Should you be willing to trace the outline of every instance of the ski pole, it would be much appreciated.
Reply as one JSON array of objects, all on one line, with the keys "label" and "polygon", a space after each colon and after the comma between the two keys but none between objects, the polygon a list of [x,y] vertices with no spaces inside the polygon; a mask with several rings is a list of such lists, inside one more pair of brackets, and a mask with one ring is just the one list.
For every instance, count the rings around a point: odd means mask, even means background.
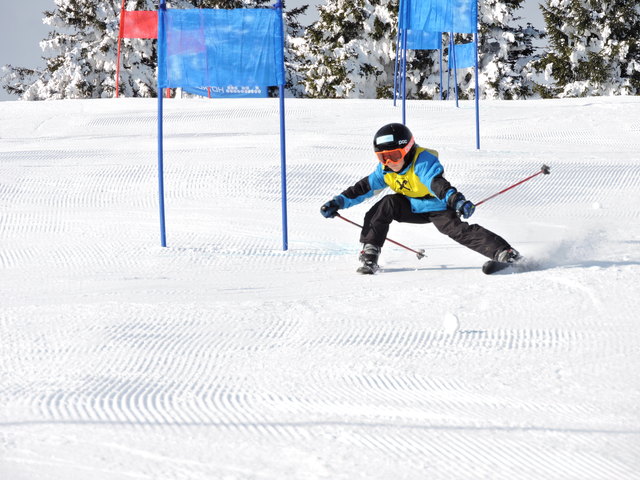
[{"label": "ski pole", "polygon": [[541,174],[546,174],[544,175],[550,174],[550,167],[544,164],[543,164],[539,172],[524,179],[488,197],[479,202],[475,203],[475,206],[478,206],[487,201],[497,196],[502,194],[511,189]]},{"label": "ski pole", "polygon": [[[421,259],[425,257],[425,250],[423,249],[415,250],[389,238],[386,239],[386,240],[405,249],[415,253],[418,259]],[[347,222],[360,228],[364,228],[362,226],[344,217],[337,213],[336,214],[337,217]]]}]

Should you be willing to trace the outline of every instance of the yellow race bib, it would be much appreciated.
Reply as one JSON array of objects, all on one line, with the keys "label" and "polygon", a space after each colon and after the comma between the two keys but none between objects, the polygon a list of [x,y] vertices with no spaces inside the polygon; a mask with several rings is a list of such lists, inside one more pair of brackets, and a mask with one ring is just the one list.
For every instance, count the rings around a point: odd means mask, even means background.
[{"label": "yellow race bib", "polygon": [[418,147],[410,166],[406,173],[402,174],[391,172],[385,173],[384,178],[385,183],[394,191],[409,197],[418,198],[433,196],[428,187],[423,184],[415,172],[415,161],[420,154],[421,153],[426,150],[437,157],[438,153],[434,150]]}]

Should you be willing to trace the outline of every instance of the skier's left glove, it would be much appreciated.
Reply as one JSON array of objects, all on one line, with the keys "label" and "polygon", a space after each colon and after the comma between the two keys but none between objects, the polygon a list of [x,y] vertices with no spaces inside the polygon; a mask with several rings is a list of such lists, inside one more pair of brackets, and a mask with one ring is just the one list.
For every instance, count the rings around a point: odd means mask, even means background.
[{"label": "skier's left glove", "polygon": [[467,200],[461,192],[457,192],[453,194],[449,201],[453,208],[459,215],[466,219],[473,215],[475,210],[475,206],[472,202]]},{"label": "skier's left glove", "polygon": [[475,206],[472,202],[467,200],[462,195],[462,199],[458,200],[456,203],[455,209],[459,215],[466,219],[472,216],[475,210]]},{"label": "skier's left glove", "polygon": [[467,201],[465,200],[462,204],[458,203],[456,206],[456,209],[459,215],[466,219],[473,215],[474,212],[476,207],[475,206],[471,201]]},{"label": "skier's left glove", "polygon": [[321,214],[326,218],[332,218],[336,216],[339,209],[343,208],[344,204],[343,198],[340,196],[336,196],[331,200],[325,203],[321,208]]}]

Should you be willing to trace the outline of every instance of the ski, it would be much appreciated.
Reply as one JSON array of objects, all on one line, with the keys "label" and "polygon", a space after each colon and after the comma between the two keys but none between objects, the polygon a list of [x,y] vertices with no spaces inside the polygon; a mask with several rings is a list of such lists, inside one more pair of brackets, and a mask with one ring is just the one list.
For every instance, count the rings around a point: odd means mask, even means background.
[{"label": "ski", "polygon": [[484,263],[482,267],[483,273],[489,275],[503,271],[506,273],[521,273],[530,271],[539,270],[543,267],[540,262],[529,258],[525,258],[521,256],[515,261],[511,263],[501,262],[494,260],[489,260]]},{"label": "ski", "polygon": [[485,274],[490,275],[500,271],[504,270],[514,265],[511,263],[501,262],[493,260],[488,260],[483,264],[482,268],[482,272]]}]

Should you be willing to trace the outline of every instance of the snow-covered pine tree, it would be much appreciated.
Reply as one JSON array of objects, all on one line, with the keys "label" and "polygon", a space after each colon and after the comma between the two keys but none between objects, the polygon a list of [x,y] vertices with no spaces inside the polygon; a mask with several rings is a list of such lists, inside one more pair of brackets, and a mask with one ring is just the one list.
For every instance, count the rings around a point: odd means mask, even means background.
[{"label": "snow-covered pine tree", "polygon": [[21,67],[14,67],[10,65],[4,65],[0,71],[0,87],[10,94],[20,96],[24,95],[25,91],[38,80],[39,72],[32,69]]},{"label": "snow-covered pine tree", "polygon": [[[516,11],[522,8],[523,0],[485,0],[479,3],[478,19],[479,23],[479,80],[482,98],[503,99],[522,99],[533,95],[534,83],[527,77],[528,66],[537,59],[533,42],[542,37],[542,33],[530,24],[522,25],[518,23],[521,17],[516,16]],[[472,70],[468,70],[460,79],[459,94],[461,98],[474,98],[475,82]],[[456,43],[473,41],[472,35],[456,35]]]},{"label": "snow-covered pine tree", "polygon": [[[43,22],[51,27],[48,37],[40,43],[47,64],[41,71],[33,72],[28,76],[23,75],[24,68],[8,66],[8,72],[3,78],[3,87],[7,92],[19,94],[22,99],[31,100],[73,98],[91,98],[110,97],[114,95],[118,27],[121,2],[117,0],[102,1],[96,0],[54,0],[55,10],[45,11]],[[150,96],[155,94],[155,47],[150,40],[125,40],[121,78],[122,91],[128,96]],[[153,0],[128,0],[127,9],[143,10],[155,8]]]},{"label": "snow-covered pine tree", "polygon": [[542,7],[550,45],[547,53],[536,66],[543,72],[551,85],[539,84],[537,89],[545,96],[573,97],[577,96],[623,94],[635,95],[640,93],[640,5],[637,1],[625,0],[610,0],[606,2],[598,0],[546,0]]},{"label": "snow-covered pine tree", "polygon": [[[392,95],[397,23],[398,0],[327,0],[324,5],[319,6],[319,20],[308,28],[303,39],[293,46],[298,61],[301,80],[309,97],[324,98],[387,98]],[[431,98],[437,92],[438,56],[436,51],[408,52],[407,83],[407,97],[412,98]]]},{"label": "snow-covered pine tree", "polygon": [[[24,100],[113,97],[115,92],[115,79],[118,33],[120,17],[121,0],[54,0],[56,9],[44,12],[44,23],[52,27],[48,37],[40,43],[47,65],[40,71],[7,65],[0,80],[0,86],[9,93],[19,95]],[[123,39],[120,84],[121,93],[125,96],[140,96],[147,97],[156,96],[157,41],[145,39]],[[170,8],[246,8],[268,6],[272,5],[272,0],[169,0]],[[302,28],[296,18],[306,10],[306,6],[288,11],[286,17],[288,35],[299,34]],[[125,5],[126,10],[157,10],[157,0],[126,0]],[[289,82],[294,89],[296,76],[289,72]]]}]

